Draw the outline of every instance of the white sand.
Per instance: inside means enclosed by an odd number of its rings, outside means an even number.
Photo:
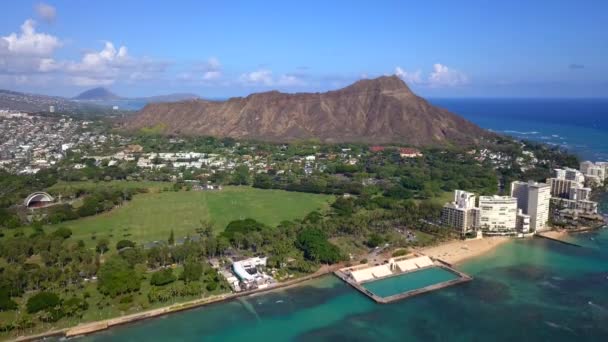
[[[511,240],[509,237],[486,237],[486,238],[474,240],[456,240],[437,246],[419,249],[419,252],[432,257],[437,258],[452,264],[460,263],[467,259],[479,256],[484,254],[490,252],[500,245]]]

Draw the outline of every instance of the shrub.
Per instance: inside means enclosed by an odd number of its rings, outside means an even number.
[[[378,246],[382,244],[384,241],[384,239],[380,235],[376,233],[372,233],[368,240],[366,241],[366,245],[369,247],[373,248]]]
[[[119,250],[129,247],[131,248],[135,247],[135,243],[129,240],[125,240],[127,239],[123,240],[120,240],[116,245],[116,249]]]
[[[207,291],[211,291],[209,292],[216,290],[218,285],[217,284],[216,282],[211,282],[206,285],[206,287]]]
[[[61,227],[59,228],[53,232],[53,236],[60,237],[64,239],[71,237],[72,233],[72,232],[69,228],[63,227]]]
[[[406,249],[398,249],[392,253],[392,257],[404,256],[405,255],[409,253],[410,252]]]

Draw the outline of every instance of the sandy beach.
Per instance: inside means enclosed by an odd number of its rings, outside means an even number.
[[[506,237],[486,237],[486,238],[474,240],[458,240],[431,247],[421,249],[417,251],[431,257],[437,258],[452,264],[457,264],[474,257],[480,256],[491,251],[502,244],[512,240],[514,238]]]
[[[550,230],[552,231],[548,231],[540,233],[538,234],[551,238],[560,240],[558,239],[560,239],[568,235],[570,233],[566,230]]]

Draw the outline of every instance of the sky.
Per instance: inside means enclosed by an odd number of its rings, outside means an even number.
[[[187,92],[210,98],[221,98],[271,90],[290,92],[315,92],[341,88],[359,79],[397,74],[420,96],[433,97],[608,97],[608,1],[537,0],[533,1],[380,1],[178,1],[15,1],[0,3],[0,88],[28,92],[71,97],[92,87],[103,86],[122,96],[144,96]]]

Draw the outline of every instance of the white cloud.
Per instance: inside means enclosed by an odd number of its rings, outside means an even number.
[[[271,70],[265,69],[260,69],[255,71],[247,73],[242,74],[239,78],[240,83],[245,85],[256,86],[288,86],[286,87],[295,86],[303,86],[307,84],[299,75],[293,74],[282,74],[277,77],[279,78],[274,78]]]
[[[428,82],[430,86],[435,87],[447,87],[463,85],[468,83],[468,77],[463,73],[457,70],[451,69],[444,65],[437,63],[432,66],[434,70],[429,76]]]
[[[85,53],[80,62],[76,63],[70,63],[67,70],[74,72],[91,72],[95,73],[112,71],[111,69],[120,67],[128,64],[130,60],[126,46],[120,46],[118,50],[117,50],[112,42],[105,42],[102,51]]]
[[[202,79],[205,81],[212,81],[220,79],[222,76],[221,65],[218,59],[214,57],[210,57],[206,63],[203,67],[203,72]]]
[[[395,69],[395,74],[399,77],[405,82],[409,84],[418,84],[422,83],[421,71],[419,70],[418,70],[414,72],[408,72],[401,68],[402,67],[397,66]]]
[[[306,82],[301,78],[296,75],[284,74],[285,75],[281,75],[277,81],[277,84],[283,86],[302,86],[306,85]]]
[[[468,77],[463,73],[457,70],[451,69],[444,65],[438,63],[433,65],[433,70],[425,80],[425,78],[420,70],[410,72],[398,66],[395,69],[394,74],[409,84],[416,84],[431,87],[454,87],[466,84],[469,82]]]
[[[56,11],[55,7],[45,3],[38,3],[35,7],[36,12],[40,18],[41,17],[44,20],[48,22],[52,22],[55,20],[56,16]]]
[[[123,46],[116,48],[113,43],[108,41],[104,43],[103,49],[99,51],[85,53],[79,62],[67,62],[63,71],[70,75],[71,83],[82,86],[87,85],[106,85],[111,84],[120,79],[131,81],[151,80],[161,73],[165,71],[167,63],[160,62],[144,58],[135,58],[129,55],[127,47]]]
[[[25,75],[30,73],[47,72],[55,69],[56,64],[52,57],[55,50],[61,46],[61,42],[58,38],[48,34],[36,32],[35,25],[35,21],[28,19],[22,24],[20,33],[12,33],[6,36],[0,37],[0,73],[19,75]],[[20,84],[24,82],[19,81]]]
[[[7,54],[27,56],[50,56],[61,44],[58,38],[48,34],[36,32],[35,27],[36,24],[34,20],[28,19],[22,25],[20,34],[14,33],[0,38],[6,43],[4,44]]]
[[[272,71],[265,69],[261,69],[249,73],[245,73],[241,75],[239,79],[243,84],[254,85],[262,85],[269,86],[274,84],[272,77]]]

